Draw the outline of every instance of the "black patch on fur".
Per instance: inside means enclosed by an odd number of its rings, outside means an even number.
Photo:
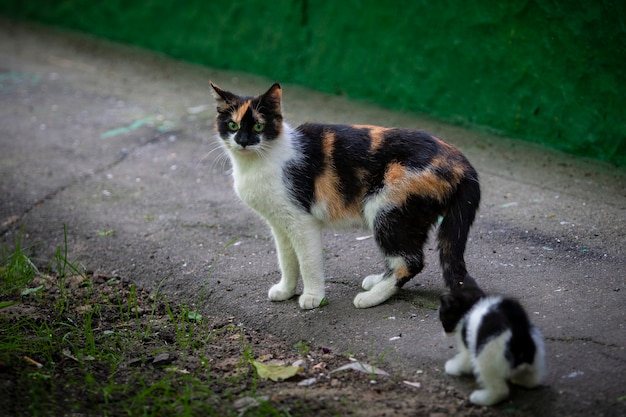
[[[478,333],[476,337],[476,350],[475,354],[479,355],[482,350],[487,343],[504,332],[509,328],[509,323],[507,318],[497,310],[491,309],[482,317],[478,330]]]
[[[380,160],[373,159],[369,151],[371,142],[369,134],[364,129],[356,129],[347,125],[326,125],[325,130],[332,132],[335,136],[333,156],[333,161],[334,167],[339,179],[339,189],[345,205],[349,205],[357,202],[360,206],[363,202],[357,200],[362,198],[364,188],[370,188],[371,172],[376,172],[381,170]],[[366,173],[365,178],[359,178],[359,171]]]
[[[508,349],[511,356],[510,361],[513,368],[525,363],[532,364],[534,360],[537,348],[531,334],[532,326],[525,311],[518,301],[506,298],[498,305],[498,310],[507,318],[512,332],[512,336],[509,342]]]
[[[462,328],[461,339],[466,348],[469,346],[467,335],[467,322],[465,322]]]
[[[270,141],[276,139],[282,131],[282,125],[283,119],[280,107],[280,102],[276,102],[271,98],[264,95],[264,96],[259,97],[251,102],[251,108],[256,109],[259,113],[263,115],[265,122],[265,127],[263,131],[263,134],[266,140]]]
[[[306,159],[305,161],[297,160],[288,163],[284,171],[285,182],[294,199],[303,210],[309,212],[314,202],[314,180],[323,173],[324,165],[321,137],[323,130],[323,126],[314,124],[305,124],[300,126],[296,130],[297,134],[296,141]]]
[[[446,332],[450,333],[454,331],[458,324],[478,301],[485,296],[484,292],[476,285],[465,285],[454,290],[447,294],[443,294],[440,298],[439,318]],[[466,330],[464,325],[463,330],[465,332],[464,341],[466,336]]]
[[[474,221],[481,197],[478,175],[474,169],[465,161],[468,172],[457,186],[456,191],[447,205],[448,213],[440,224],[438,232],[438,246],[440,258],[440,263],[444,266],[443,273],[444,282],[450,289],[454,289],[468,278],[473,280],[467,273],[464,257],[469,230]]]
[[[507,344],[505,355],[513,369],[524,363],[532,364],[536,353],[536,347],[531,335],[532,324],[530,322],[525,311],[517,300],[506,298],[493,306],[483,317],[480,324],[477,337],[476,355],[480,354],[485,345],[494,338],[500,335],[504,332],[510,329],[512,334]]]
[[[428,237],[429,230],[436,221],[442,209],[442,205],[435,200],[417,196],[410,196],[403,206],[393,208],[377,215],[374,222],[374,231],[377,242],[386,255],[391,256],[416,255],[421,258],[422,248]]]
[[[257,121],[254,117],[252,111],[249,107],[240,121],[240,128],[237,132],[235,136],[235,142],[243,147],[255,145],[261,142],[260,134],[254,131],[253,127]]]
[[[423,169],[427,167],[434,157],[440,153],[440,146],[434,138],[429,134],[425,132],[406,129],[390,129],[385,131],[383,135],[384,139],[382,146],[377,149],[377,153],[386,161],[391,162],[398,162],[407,167],[414,169]]]

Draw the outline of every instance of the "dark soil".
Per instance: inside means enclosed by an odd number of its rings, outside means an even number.
[[[235,317],[225,317],[216,312],[213,316],[200,318],[187,308],[141,290],[123,278],[89,274],[68,277],[59,287],[58,278],[51,276],[39,277],[29,284],[29,288],[43,287],[40,291],[26,296],[17,296],[21,303],[0,310],[0,336],[3,348],[19,334],[26,343],[17,343],[0,355],[0,408],[3,415],[193,415],[382,416],[491,416],[516,413],[520,410],[503,410],[475,407],[468,403],[466,395],[425,373],[410,386],[399,376],[377,376],[353,370],[330,372],[351,362],[350,358],[322,346],[290,345],[272,336],[248,328]],[[251,364],[252,360],[271,365],[292,365],[298,361],[301,371],[294,377],[278,382],[259,378]],[[51,334],[42,344],[42,328]],[[3,301],[16,300],[16,296],[3,296]]]

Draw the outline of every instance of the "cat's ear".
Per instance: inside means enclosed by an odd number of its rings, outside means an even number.
[[[237,96],[229,92],[224,90],[212,82],[210,80],[210,84],[214,91],[213,94],[217,102],[218,107],[218,111],[226,110],[230,107],[237,102]]]
[[[261,97],[263,103],[267,106],[272,110],[280,113],[281,108],[282,94],[282,89],[279,83],[274,83]]]

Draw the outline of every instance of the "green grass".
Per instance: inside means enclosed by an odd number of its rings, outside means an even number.
[[[149,295],[130,283],[118,279],[85,274],[83,268],[68,259],[67,232],[64,227],[64,242],[52,260],[53,271],[40,272],[26,254],[20,234],[12,248],[2,248],[0,268],[0,372],[12,382],[11,389],[0,393],[0,406],[11,415],[45,416],[78,413],[104,415],[155,416],[168,415],[184,416],[291,415],[287,410],[281,411],[266,401],[259,401],[257,406],[242,411],[232,404],[241,396],[256,398],[258,379],[251,366],[254,354],[240,327],[230,324],[215,327],[195,309],[169,302],[159,291],[165,279],[161,281],[156,294]],[[232,343],[240,358],[233,374],[227,377],[215,376],[206,353],[223,343]],[[160,353],[167,353],[176,360],[163,366],[151,366],[151,360]]]
[[[2,282],[0,288],[0,295],[10,295],[24,288],[39,272],[35,265],[31,261],[24,253],[22,246],[23,230],[16,240],[14,248],[12,249],[0,247],[0,254],[1,258],[0,271]]]

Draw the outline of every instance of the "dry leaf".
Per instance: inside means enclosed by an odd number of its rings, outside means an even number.
[[[257,361],[253,361],[252,363],[256,370],[259,377],[277,382],[285,380],[294,376],[299,372],[301,368],[294,366],[267,365]]]

